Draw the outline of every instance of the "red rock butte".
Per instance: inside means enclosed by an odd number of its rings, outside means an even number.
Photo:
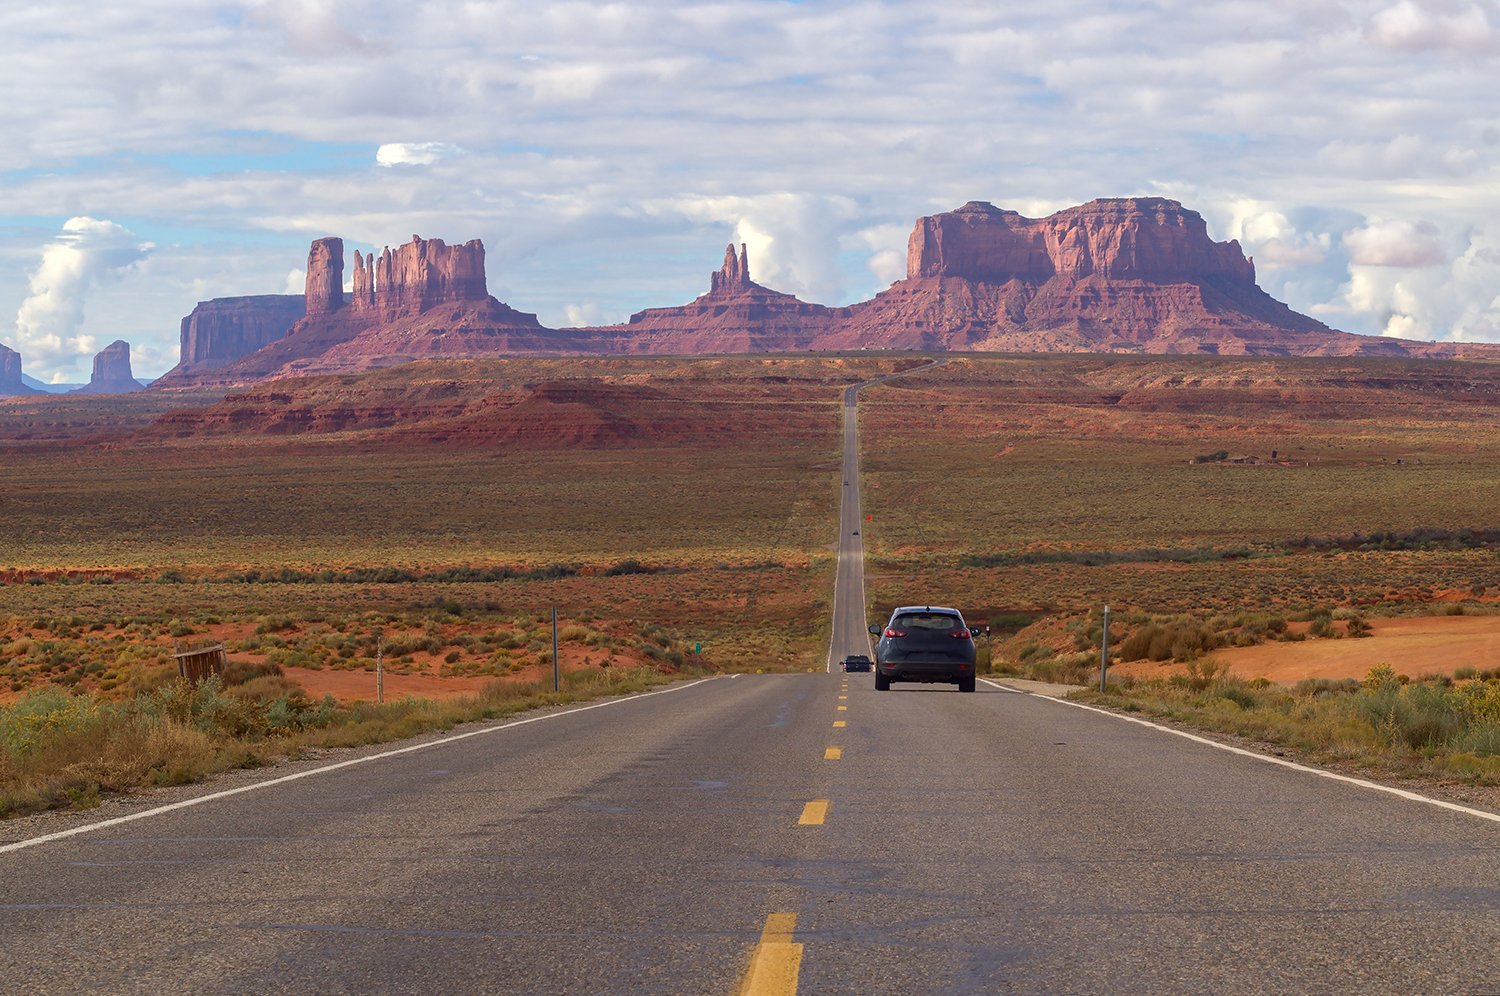
[[[90,383],[71,393],[88,394],[115,394],[132,393],[143,389],[141,384],[134,379],[131,365],[129,344],[122,340],[117,340],[95,355]]]
[[[1214,242],[1201,215],[1165,198],[1099,199],[1037,220],[978,201],[918,219],[908,242],[907,276],[870,300],[841,308],[806,302],[752,281],[748,248],[730,245],[705,294],[682,306],[645,309],[620,326],[544,329],[532,314],[516,311],[487,293],[484,247],[478,239],[454,246],[418,237],[394,250],[354,255],[350,295],[344,298],[344,242],[331,236],[311,243],[304,298],[260,297],[203,302],[184,322],[182,363],[157,383],[165,387],[236,385],[291,375],[363,370],[431,358],[613,354],[680,354],[869,349],[1195,353],[1235,355],[1368,355],[1500,358],[1500,344],[1429,343],[1344,333],[1293,311],[1257,287],[1254,266],[1235,241]]]
[[[0,343],[0,397],[38,394],[43,393],[25,384],[22,378],[22,359],[21,354]]]

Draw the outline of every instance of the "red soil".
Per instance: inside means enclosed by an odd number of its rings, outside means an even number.
[[[1368,638],[1312,639],[1298,643],[1271,642],[1256,646],[1215,651],[1214,658],[1226,664],[1234,675],[1246,679],[1262,678],[1288,685],[1307,678],[1339,679],[1362,678],[1373,667],[1381,663],[1406,676],[1451,675],[1460,668],[1471,667],[1481,671],[1500,667],[1500,616],[1439,616],[1370,620],[1373,634]],[[1141,677],[1159,677],[1184,671],[1182,665],[1141,661],[1111,666],[1111,673]]]

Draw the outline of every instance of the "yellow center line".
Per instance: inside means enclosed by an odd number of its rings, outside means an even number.
[[[841,700],[847,700],[849,696],[845,695],[841,695],[837,697]]]
[[[796,993],[803,945],[792,941],[797,917],[795,913],[781,912],[768,915],[760,942],[753,953],[749,969],[739,990],[740,996],[789,996]]]
[[[841,748],[835,747],[826,747],[824,758],[827,760],[840,760],[842,757],[842,752]]]
[[[807,803],[797,823],[802,826],[823,826],[830,805],[829,800],[814,800]]]
[[[842,728],[847,726],[846,721],[842,720],[838,720],[833,722],[833,727],[838,728]]]
[[[837,708],[838,711],[847,711],[848,707],[845,705],[838,705]]]

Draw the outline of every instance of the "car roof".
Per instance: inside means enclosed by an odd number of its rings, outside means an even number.
[[[944,613],[961,616],[961,613],[956,609],[949,607],[930,605],[912,605],[899,607],[893,610],[893,614],[912,612],[921,612]]]

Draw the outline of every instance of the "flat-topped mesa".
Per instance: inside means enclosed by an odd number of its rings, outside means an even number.
[[[754,284],[749,275],[747,247],[742,243],[737,257],[732,242],[726,248],[724,266],[711,274],[710,294],[727,293],[734,293],[758,286]]]
[[[358,313],[378,313],[387,317],[416,314],[438,305],[459,301],[482,301],[488,297],[485,273],[485,256],[482,241],[475,239],[461,245],[448,246],[440,239],[425,240],[414,234],[411,242],[392,250],[388,246],[378,256],[372,253],[367,257],[355,251],[351,306]]]
[[[39,393],[25,383],[22,378],[22,357],[18,352],[0,343],[0,397]]]
[[[1044,219],[1031,219],[980,201],[971,201],[953,212],[919,218],[908,243],[908,277],[958,277],[994,285],[1016,280],[1039,283],[1058,276],[1076,279],[1090,277],[1170,283],[1210,280],[1255,285],[1254,266],[1235,241],[1220,243],[1211,240],[1202,216],[1166,198],[1106,198],[1058,212]]]
[[[115,394],[130,393],[142,390],[141,384],[134,379],[130,359],[130,345],[123,340],[117,340],[95,355],[90,383],[72,393],[99,394]]]

